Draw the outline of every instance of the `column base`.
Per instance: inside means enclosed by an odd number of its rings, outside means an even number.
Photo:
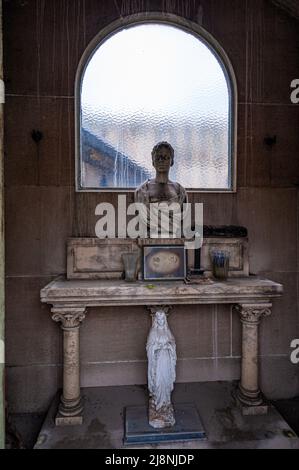
[[[235,397],[238,408],[241,410],[243,416],[250,416],[267,415],[269,407],[264,401],[260,391],[252,392],[245,390],[239,385],[239,386],[235,393]]]
[[[55,424],[57,427],[62,426],[81,426],[83,423],[83,415],[74,416],[70,417],[63,416],[58,413],[55,419]]]
[[[56,426],[68,426],[83,425],[83,404],[80,396],[76,401],[68,401],[61,396],[61,401],[55,421]]]

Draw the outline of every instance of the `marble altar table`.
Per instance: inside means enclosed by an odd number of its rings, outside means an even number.
[[[168,308],[176,305],[211,304],[232,304],[240,316],[242,324],[242,347],[241,378],[236,398],[244,414],[262,414],[267,412],[267,407],[264,402],[259,386],[258,375],[258,335],[259,325],[262,318],[270,315],[273,300],[281,296],[284,288],[280,284],[253,276],[241,278],[231,278],[224,282],[214,281],[210,283],[196,284],[186,284],[182,281],[147,282],[141,281],[130,283],[120,280],[67,280],[63,277],[59,277],[41,290],[41,302],[51,305],[52,320],[61,324],[63,332],[63,390],[61,401],[56,419],[56,425],[80,425],[83,421],[83,407],[80,388],[80,353],[79,338],[80,324],[85,320],[89,307],[113,306],[121,309],[122,306],[145,306],[145,312],[160,308]]]

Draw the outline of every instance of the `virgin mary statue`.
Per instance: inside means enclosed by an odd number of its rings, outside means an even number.
[[[166,315],[163,310],[158,310],[153,317],[153,323],[147,341],[148,371],[148,386],[150,395],[149,410],[149,424],[155,428],[163,428],[175,425],[175,420],[173,407],[171,401],[171,394],[173,390],[176,377],[176,347],[175,340],[169,328]]]

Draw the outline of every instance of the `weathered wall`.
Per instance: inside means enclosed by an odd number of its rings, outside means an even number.
[[[3,131],[4,125],[3,118],[4,120],[3,108],[4,98],[3,93],[0,99],[0,449],[4,448],[5,442],[4,430],[5,425],[5,421],[4,417],[5,413],[5,405],[4,407],[5,400],[4,391],[5,393],[4,379],[5,367],[4,362],[5,356],[4,333],[5,321],[4,317],[5,313],[5,303],[4,299],[5,293],[5,286],[4,251],[4,162]],[[2,30],[2,0],[0,2],[0,80],[3,85],[3,53]]]
[[[228,53],[236,72],[239,90],[238,175],[238,193],[233,195],[199,194],[191,198],[205,203],[205,224],[238,224],[247,226],[249,231],[251,270],[285,285],[285,297],[275,302],[272,317],[265,320],[261,330],[261,379],[264,392],[271,397],[288,397],[299,393],[299,370],[289,360],[291,338],[299,337],[298,312],[298,232],[299,136],[299,107],[290,103],[290,81],[299,76],[298,23],[265,0],[235,0],[167,1],[29,0],[9,0],[4,3],[5,74],[7,97],[5,124],[7,268],[7,387],[9,404],[12,411],[34,411],[46,409],[53,395],[61,384],[61,341],[59,328],[50,319],[49,308],[39,303],[39,290],[58,274],[66,271],[65,244],[67,236],[94,236],[95,217],[94,210],[97,203],[107,200],[114,202],[117,196],[111,194],[75,194],[74,187],[74,81],[78,62],[88,43],[103,27],[123,14],[134,12],[129,5],[158,11],[163,8],[173,13],[186,14],[194,21],[202,20],[204,26],[220,43]],[[90,312],[81,332],[83,386],[146,383],[146,365],[145,342],[149,326],[149,317],[143,308],[115,310],[109,308]],[[240,323],[228,306],[177,307],[169,320],[178,344],[178,380],[183,381],[230,379],[239,378],[240,336]],[[30,135],[33,129],[40,129],[45,137],[37,147]],[[263,137],[277,135],[277,143],[271,150],[265,146]]]
[[[272,0],[272,2],[278,6],[286,11],[293,16],[299,19],[299,5],[297,0]]]

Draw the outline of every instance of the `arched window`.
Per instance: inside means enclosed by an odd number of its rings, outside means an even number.
[[[136,21],[136,14],[133,19],[127,19],[125,24],[113,25],[97,37],[89,47],[83,57],[78,71],[76,96],[77,106],[77,189],[90,191],[133,190],[147,179],[154,176],[151,155],[152,148],[160,141],[168,141],[175,149],[175,162],[169,177],[191,191],[235,191],[236,89],[234,75],[227,56],[217,43],[197,25],[190,29],[190,23],[178,18],[160,20],[154,15]]]

